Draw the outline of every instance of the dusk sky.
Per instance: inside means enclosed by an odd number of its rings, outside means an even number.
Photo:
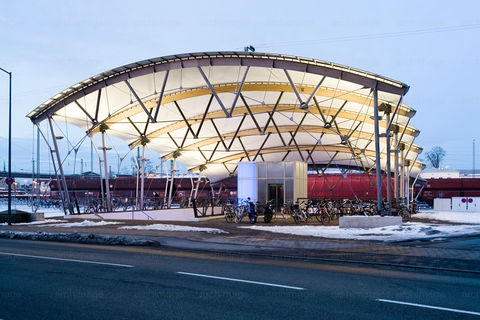
[[[470,169],[472,165],[472,138],[480,142],[479,121],[480,94],[477,72],[479,72],[480,2],[473,1],[294,1],[164,1],[13,1],[3,2],[0,17],[0,67],[13,72],[13,138],[32,138],[32,125],[25,116],[30,111],[60,91],[86,78],[121,65],[158,56],[198,51],[241,50],[247,45],[253,45],[257,51],[303,56],[347,65],[401,81],[411,86],[403,102],[418,111],[411,123],[422,132],[415,142],[427,151],[436,145],[443,147],[448,154],[443,164],[452,169]],[[7,137],[8,75],[0,73],[0,104],[2,112],[0,137]],[[7,146],[2,142],[0,152],[0,162],[6,160]],[[31,153],[31,146],[20,146]]]

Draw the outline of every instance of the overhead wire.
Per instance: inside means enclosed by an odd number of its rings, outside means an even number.
[[[286,46],[296,46],[304,44],[310,45],[313,43],[325,43],[340,42],[362,40],[370,40],[388,38],[404,37],[406,36],[430,34],[435,33],[450,32],[480,29],[480,23],[473,23],[475,24],[470,24],[451,26],[444,26],[409,30],[393,32],[373,33],[340,36],[323,38],[319,39],[301,40],[271,42],[259,43],[255,44],[255,48],[269,48],[279,46],[285,47]]]

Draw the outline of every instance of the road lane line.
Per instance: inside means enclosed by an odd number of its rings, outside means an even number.
[[[121,267],[131,268],[135,267],[132,265],[120,264],[103,262],[84,260],[71,259],[41,256],[31,255],[13,253],[5,252],[0,252],[0,255],[11,256],[16,256],[21,257],[32,258],[50,260],[73,262],[91,264],[105,265]]]
[[[405,305],[419,307],[438,310],[454,312],[459,313],[475,315],[480,316],[480,312],[476,312],[464,310],[449,308],[434,306],[420,304],[405,302],[392,300],[384,299],[376,299],[376,301],[385,302],[389,303]]]
[[[185,272],[175,272],[178,274],[194,276],[208,278],[223,280],[238,282],[254,284],[283,288],[297,290],[305,290],[305,288],[290,286],[277,284],[262,282],[254,281],[239,279],[223,277],[214,276],[202,274],[193,273]]]

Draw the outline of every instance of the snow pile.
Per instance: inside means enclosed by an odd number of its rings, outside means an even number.
[[[52,219],[46,219],[48,220],[43,220],[30,222],[24,223],[15,223],[14,225],[18,226],[25,225],[39,225],[53,223],[60,223],[64,222],[64,220]]]
[[[46,218],[53,217],[59,217],[64,216],[64,214],[63,209],[59,208],[53,208],[39,207],[37,211],[37,212],[41,212],[44,213],[44,217]],[[26,204],[17,204],[13,202],[12,205],[12,209],[20,210],[23,211],[28,212],[32,212],[32,207]],[[0,211],[3,211],[8,209],[8,207],[6,203],[0,203]]]
[[[116,222],[100,221],[97,222],[93,221],[85,220],[81,222],[65,223],[56,223],[52,224],[40,225],[38,226],[44,227],[42,226],[49,227],[61,227],[65,228],[82,227],[93,227],[109,225],[121,224],[120,222]]]
[[[184,226],[180,225],[164,224],[151,224],[153,225],[139,226],[126,226],[118,228],[120,229],[124,229],[147,230],[170,231],[176,231],[197,232],[205,232],[214,234],[229,233],[223,230],[214,228],[198,227]]]
[[[459,223],[465,223],[480,224],[480,212],[465,212],[443,211],[425,211],[419,213],[412,216],[414,218],[424,219],[445,221]]]
[[[94,244],[111,245],[145,246],[160,246],[159,241],[138,238],[129,236],[117,236],[99,235],[91,233],[83,234],[77,232],[69,233],[57,233],[35,232],[4,231],[3,231],[0,231],[0,238],[13,239],[33,240],[50,241]]]
[[[341,229],[337,226],[258,226],[260,225],[239,227],[270,232],[287,234],[318,237],[340,239],[363,240],[396,241],[400,241],[420,239],[428,239],[450,237],[455,236],[480,235],[480,226],[470,225],[439,225],[420,223],[406,223],[402,226],[392,226],[366,229],[356,228],[343,228]]]

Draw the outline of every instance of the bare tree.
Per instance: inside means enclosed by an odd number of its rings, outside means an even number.
[[[440,166],[442,161],[446,154],[445,150],[441,147],[437,146],[434,146],[431,150],[426,153],[427,160],[430,162],[431,166],[438,169]]]

